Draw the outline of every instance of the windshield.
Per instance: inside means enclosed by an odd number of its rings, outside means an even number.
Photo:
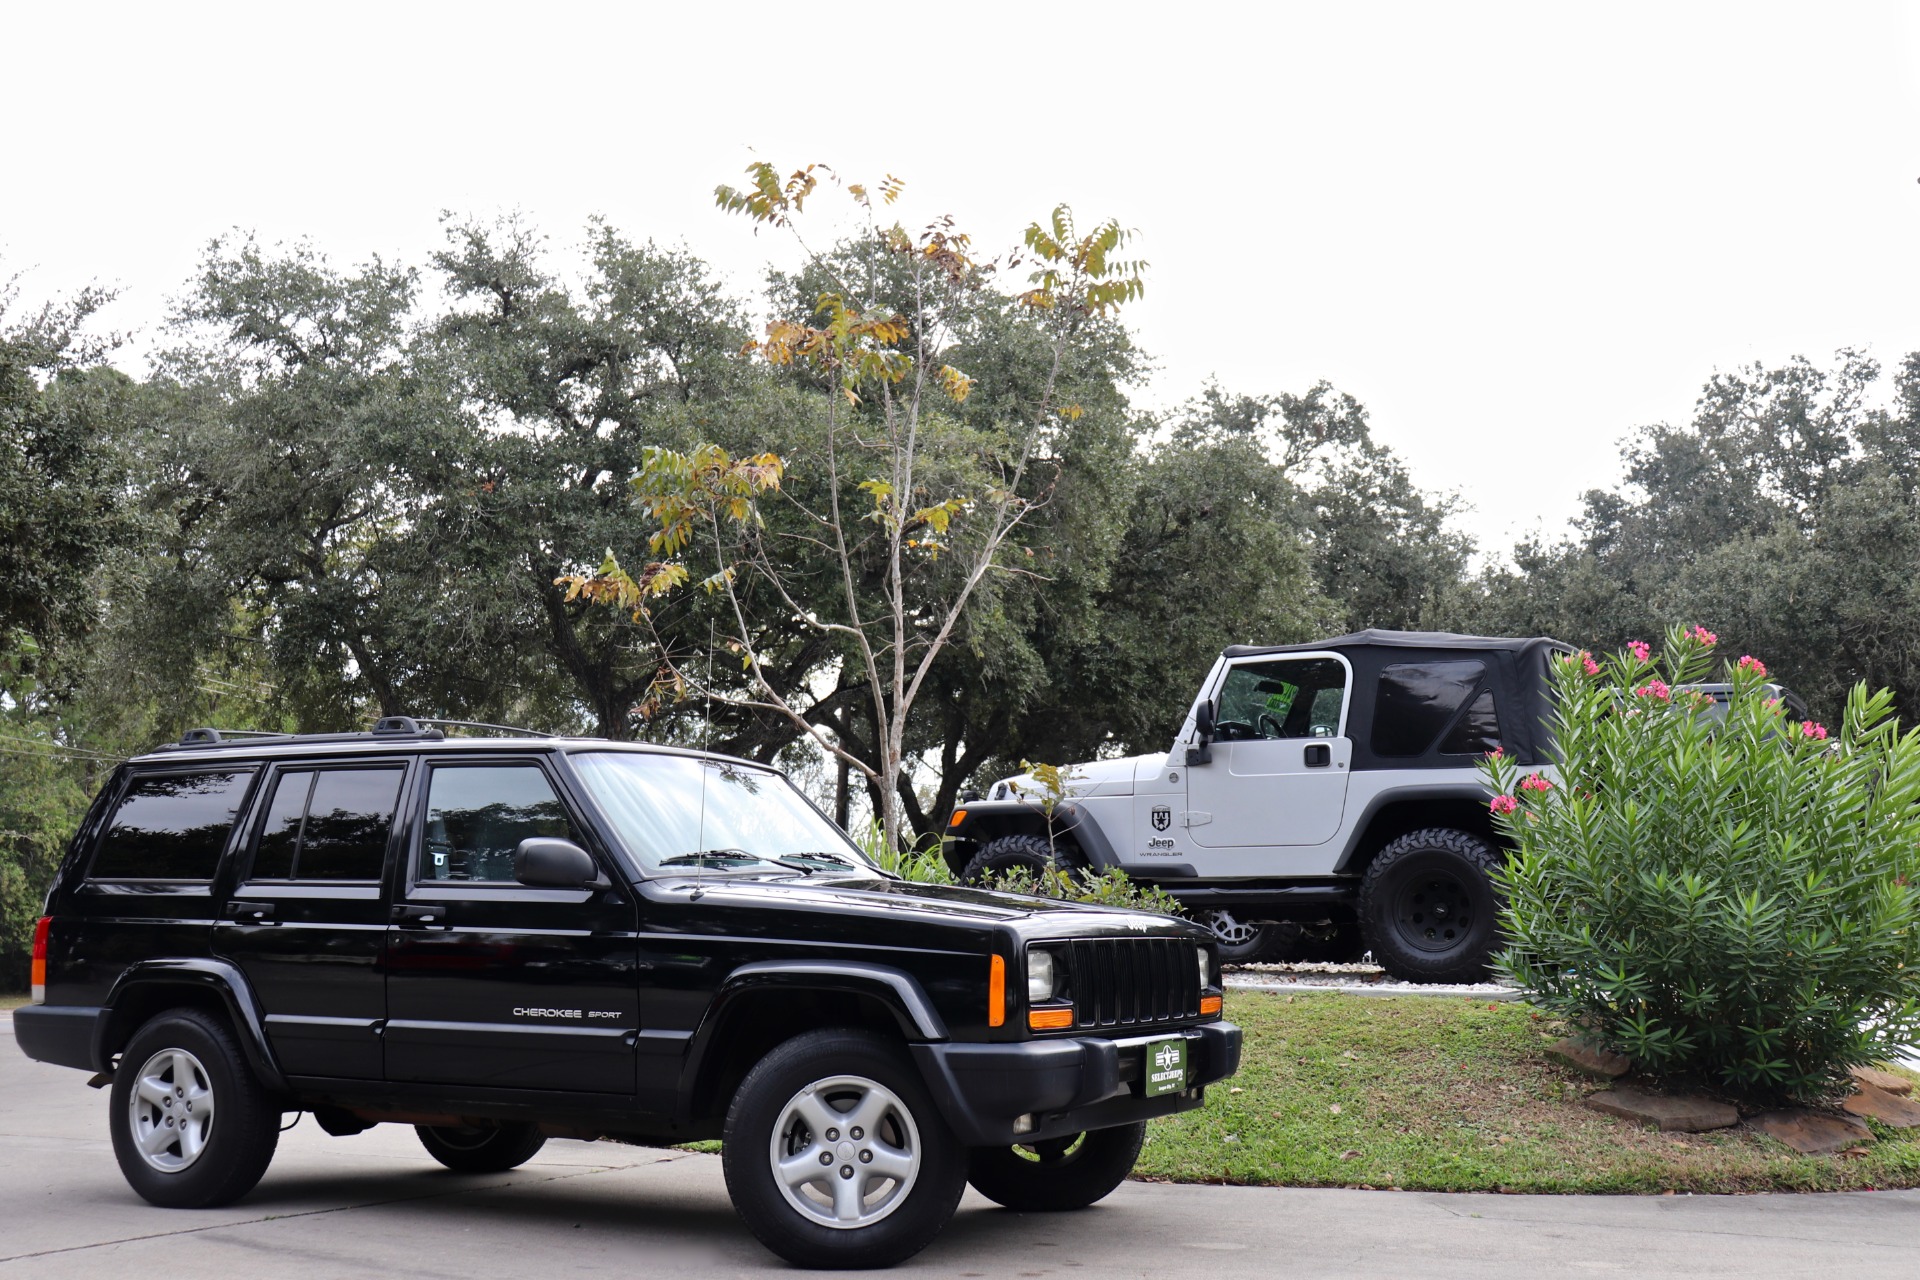
[[[804,872],[836,870],[878,874],[848,838],[804,799],[781,774],[725,762],[639,752],[581,752],[570,757],[580,777],[638,866],[649,875],[664,868],[766,870],[778,867]]]

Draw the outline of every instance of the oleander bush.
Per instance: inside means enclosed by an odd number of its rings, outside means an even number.
[[[1720,663],[1731,693],[1722,703],[1688,686],[1710,678],[1716,637],[1698,627],[1670,631],[1659,654],[1640,641],[1602,661],[1582,652],[1553,663],[1555,769],[1528,774],[1497,752],[1485,762],[1496,823],[1516,847],[1502,878],[1507,945],[1496,966],[1543,1007],[1655,1075],[1693,1080],[1757,1101],[1830,1097],[1852,1065],[1885,1059],[1920,1036],[1920,731],[1900,732],[1890,693],[1853,689],[1838,731],[1792,718],[1755,657]]]

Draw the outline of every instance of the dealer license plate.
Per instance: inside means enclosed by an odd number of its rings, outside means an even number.
[[[1144,1053],[1144,1096],[1151,1097],[1184,1091],[1187,1078],[1187,1042],[1183,1037],[1146,1044]]]

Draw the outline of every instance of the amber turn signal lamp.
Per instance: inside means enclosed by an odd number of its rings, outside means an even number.
[[[1200,1002],[1200,1013],[1204,1016],[1217,1016],[1222,1012],[1223,1004],[1223,997],[1218,995],[1204,996]]]
[[[48,939],[51,917],[41,917],[36,923],[33,935],[30,968],[31,1003],[44,1005],[47,968]]]
[[[988,997],[988,1026],[999,1027],[1005,1024],[1006,1002],[1006,965],[1003,957],[994,954],[990,961],[990,979]]]
[[[1045,1030],[1066,1029],[1073,1025],[1074,1015],[1071,1007],[1030,1010],[1028,1018],[1030,1029],[1037,1031]]]
[[[956,809],[951,816],[949,823],[950,827],[958,826],[963,822],[967,815],[967,811],[963,809]]]

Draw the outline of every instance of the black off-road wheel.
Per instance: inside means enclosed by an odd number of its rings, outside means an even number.
[[[456,1126],[416,1126],[415,1131],[423,1146],[434,1159],[450,1170],[463,1173],[499,1173],[518,1167],[534,1156],[545,1145],[546,1137],[534,1124],[509,1123],[496,1125]]]
[[[869,1031],[844,1028],[807,1032],[778,1045],[747,1074],[731,1102],[723,1129],[723,1171],[734,1206],[751,1231],[772,1251],[797,1266],[824,1269],[890,1267],[921,1251],[951,1219],[965,1186],[965,1156],[900,1043]]]
[[[1076,865],[1064,852],[1057,852],[1044,837],[1027,834],[1000,836],[983,845],[966,864],[960,877],[962,883],[972,885],[986,884],[1005,872],[1018,868],[1026,869],[1036,877],[1051,867]]]
[[[281,1111],[253,1073],[235,1036],[221,1019],[197,1009],[176,1009],[156,1016],[140,1028],[126,1045],[114,1075],[109,1112],[112,1142],[119,1165],[130,1186],[151,1204],[174,1208],[210,1208],[228,1204],[249,1192],[263,1176],[277,1147]]]
[[[1297,928],[1278,922],[1248,920],[1230,910],[1212,910],[1199,913],[1198,922],[1211,931],[1215,937],[1218,959],[1221,964],[1242,965],[1276,958]]]
[[[1374,958],[1391,976],[1416,983],[1476,983],[1487,979],[1489,961],[1498,944],[1499,897],[1491,877],[1501,864],[1501,856],[1487,840],[1458,829],[1432,828],[1409,833],[1388,844],[1374,859],[1363,878],[1357,908],[1364,939]]]
[[[975,1148],[969,1152],[968,1182],[983,1196],[1007,1208],[1026,1212],[1053,1212],[1078,1210],[1101,1200],[1118,1187],[1133,1170],[1145,1138],[1144,1121],[1020,1146]]]

